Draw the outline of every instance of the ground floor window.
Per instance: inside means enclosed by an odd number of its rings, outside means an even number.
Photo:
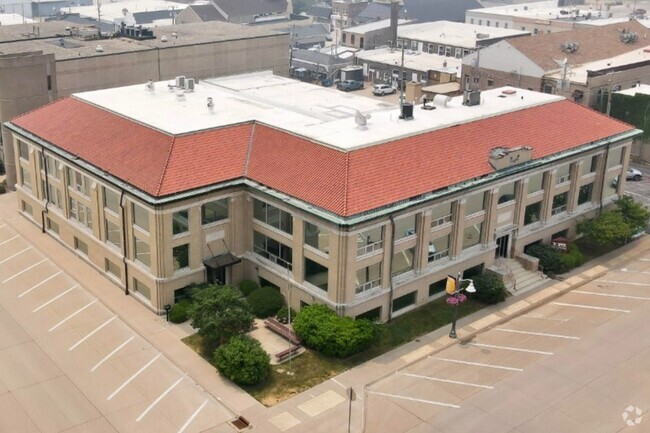
[[[260,277],[259,280],[259,286],[262,287],[271,287],[276,289],[280,289],[281,288],[277,285],[271,282],[270,281]]]
[[[49,230],[54,233],[59,234],[59,225],[55,222],[52,220],[48,218],[47,220],[47,224],[48,230]]]
[[[121,278],[121,269],[117,264],[112,261],[106,258],[105,263],[105,268],[106,272],[118,278],[118,279]]]
[[[137,279],[134,278],[134,289],[135,291],[143,296],[148,299],[151,300],[151,289],[146,285]]]
[[[395,312],[415,304],[417,297],[417,291],[414,291],[407,294],[394,299],[392,304],[392,308],[393,312]]]
[[[318,287],[326,292],[328,289],[328,268],[322,265],[307,258],[305,258],[305,281],[307,281],[313,285]]]
[[[430,284],[428,293],[429,297],[433,296],[437,294],[445,291],[447,279],[446,278],[441,280],[440,280]]]
[[[463,272],[463,278],[472,278],[476,276],[481,275],[484,271],[484,265],[482,262],[481,264],[471,267],[467,269]]]
[[[23,212],[28,214],[33,217],[33,209],[31,205],[24,201],[21,201],[21,208]]]
[[[87,256],[88,254],[88,248],[87,244],[78,238],[74,237],[74,246],[75,250],[79,251],[85,255]]]
[[[355,320],[364,319],[370,320],[372,321],[376,321],[380,320],[381,316],[381,307],[377,307],[377,308],[372,309],[365,312],[355,317]]]

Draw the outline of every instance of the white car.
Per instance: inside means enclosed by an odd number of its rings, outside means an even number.
[[[642,172],[636,169],[632,168],[628,168],[627,170],[626,177],[627,180],[639,181],[641,180],[643,176]]]
[[[386,84],[375,84],[373,88],[372,92],[374,95],[381,96],[389,94],[392,94],[396,92],[396,89]]]

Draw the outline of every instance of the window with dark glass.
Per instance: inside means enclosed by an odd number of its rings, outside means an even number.
[[[499,188],[498,199],[498,204],[501,204],[514,201],[515,199],[515,182],[512,182],[505,185],[503,185]]]
[[[567,192],[553,196],[552,211],[552,215],[556,215],[563,212],[567,211],[568,196],[568,192]]]
[[[541,202],[536,202],[526,206],[524,218],[524,225],[528,225],[540,221],[541,215]]]
[[[189,227],[188,212],[187,210],[181,210],[183,211],[174,212],[172,216],[172,227],[173,235],[183,234],[189,231]]]
[[[428,253],[428,262],[431,262],[439,260],[443,258],[448,257],[449,253],[450,235],[434,239],[429,242]]]
[[[292,269],[292,249],[289,247],[279,242],[256,231],[254,231],[254,252],[264,258],[271,261],[276,264],[290,270]]]
[[[208,224],[226,219],[229,217],[229,198],[224,198],[207,203],[203,204],[201,208],[201,213],[202,225]]]
[[[304,222],[304,240],[306,244],[324,253],[329,254],[329,236],[327,232],[320,227],[308,222]]]
[[[589,183],[580,187],[578,197],[578,205],[581,205],[585,203],[590,202],[592,201],[593,187],[593,183]]]
[[[361,256],[372,252],[381,249],[383,245],[383,228],[382,226],[367,230],[358,234],[357,237],[357,256]]]
[[[272,227],[285,232],[289,234],[293,234],[293,218],[290,213],[283,211],[276,207],[260,200],[254,198],[254,219],[264,223]]]
[[[393,300],[392,306],[392,310],[395,312],[415,304],[417,296],[417,291],[413,291],[405,295],[398,297]]]
[[[381,286],[381,275],[382,269],[381,262],[379,262],[357,270],[356,275],[356,281],[355,293],[358,294],[372,289]]]
[[[410,271],[413,269],[414,264],[415,248],[409,248],[402,251],[395,253],[392,258],[392,276],[396,276]]]
[[[313,285],[318,287],[322,290],[327,291],[328,289],[328,268],[318,263],[307,258],[304,259],[305,273],[305,280]]]
[[[189,267],[189,244],[185,244],[172,248],[173,262],[173,266],[174,272]]]

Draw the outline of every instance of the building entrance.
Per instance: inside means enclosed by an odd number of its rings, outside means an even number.
[[[509,256],[509,240],[510,234],[499,237],[496,241],[497,247],[495,254],[496,257],[508,258]]]

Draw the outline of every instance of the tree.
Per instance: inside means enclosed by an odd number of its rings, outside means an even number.
[[[270,369],[270,357],[263,349],[258,341],[243,335],[239,335],[234,337],[227,343],[216,349],[214,355],[214,360],[219,372],[234,382],[241,385],[253,385],[264,381],[268,376]]]
[[[263,287],[255,290],[250,293],[247,298],[246,298],[254,314],[260,318],[266,318],[274,315],[284,306],[284,298],[278,289],[271,287]]]
[[[191,319],[191,326],[198,330],[200,335],[211,340],[217,340],[222,344],[231,338],[250,329],[254,318],[246,301],[241,298],[241,293],[237,289],[227,286],[212,285],[193,293],[192,303],[188,309],[188,314]]]
[[[621,212],[614,211],[604,213],[598,217],[590,220],[586,220],[578,222],[577,227],[578,232],[584,234],[588,239],[592,243],[599,247],[614,247],[622,244],[632,235],[634,231],[625,221]]]
[[[624,196],[615,202],[618,208],[621,213],[624,221],[628,224],[633,232],[646,227],[650,213],[641,203],[634,201],[630,196]]]

